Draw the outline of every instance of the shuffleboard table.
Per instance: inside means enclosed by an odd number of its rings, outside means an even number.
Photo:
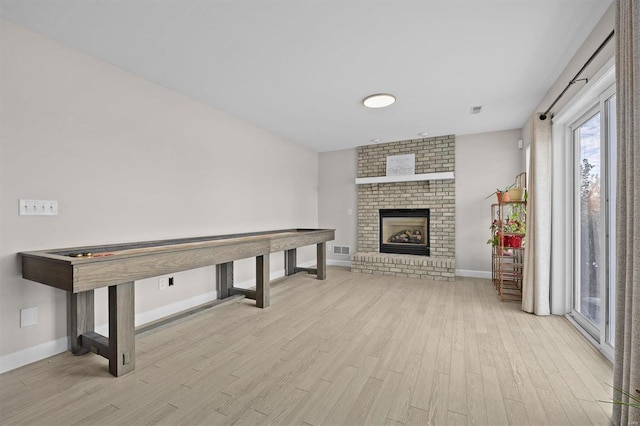
[[[270,279],[269,253],[284,251],[285,276],[304,271],[315,274],[320,281],[326,278],[326,242],[335,239],[335,229],[287,229],[272,231],[119,244],[102,246],[89,246],[25,252],[20,252],[23,278],[65,290],[68,294],[68,330],[70,338],[70,351],[77,355],[93,351],[109,359],[109,372],[115,376],[126,374],[135,368],[134,281],[201,267],[216,265],[218,299],[223,299],[236,294],[241,294],[256,301],[256,307],[263,308],[269,307]],[[233,261],[252,257],[256,257],[256,290],[251,290],[233,287]],[[94,332],[94,289],[108,286],[109,338]],[[297,248],[317,244],[317,268],[302,268],[297,266]]]

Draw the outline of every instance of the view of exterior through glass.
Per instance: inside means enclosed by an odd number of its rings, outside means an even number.
[[[600,320],[602,299],[601,290],[602,268],[605,267],[604,252],[601,242],[603,235],[603,213],[601,209],[601,168],[600,113],[596,113],[579,127],[576,131],[576,140],[579,151],[579,198],[578,207],[579,211],[577,229],[579,233],[579,282],[576,289],[575,309],[596,327],[600,329]]]

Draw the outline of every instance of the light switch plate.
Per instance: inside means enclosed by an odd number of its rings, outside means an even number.
[[[54,216],[58,215],[58,200],[35,200],[19,199],[19,215],[22,216],[34,215],[41,216]]]

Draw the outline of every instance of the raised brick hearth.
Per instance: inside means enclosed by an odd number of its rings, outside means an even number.
[[[357,272],[443,280],[453,280],[455,276],[455,179],[450,179],[424,181],[362,184],[358,185],[358,251],[352,258],[352,271]],[[358,147],[358,178],[386,176],[386,158],[390,155],[415,154],[415,174],[447,172],[454,172],[455,162],[455,135],[437,137],[364,146]],[[410,209],[425,208],[430,209],[430,256],[423,256],[379,253],[379,209]]]
[[[352,256],[352,264],[351,271],[356,272],[408,277],[413,278],[425,278],[437,280],[452,280],[454,277],[455,261],[452,259],[446,259],[423,256],[382,253],[359,253]]]

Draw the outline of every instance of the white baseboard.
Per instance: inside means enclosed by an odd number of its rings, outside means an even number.
[[[457,269],[455,270],[455,274],[456,276],[467,277],[487,279],[492,279],[492,275],[491,271],[485,271],[467,270]]]
[[[6,355],[0,356],[0,374],[20,367],[49,357],[64,352],[68,349],[68,337],[66,336],[61,338],[17,351]],[[187,299],[144,312],[135,315],[135,325],[139,326],[165,317],[200,305],[217,299],[217,291],[212,291]],[[255,279],[251,279],[240,283],[234,283],[234,287],[247,288],[255,286]],[[103,335],[108,336],[108,324],[102,324],[95,327],[95,332]],[[270,273],[271,281],[284,276],[284,269]],[[311,267],[317,263],[313,260],[297,265],[301,267]]]
[[[0,374],[40,360],[66,351],[68,346],[68,338],[66,336],[52,341],[42,343],[38,345],[26,348],[0,357]]]
[[[327,259],[327,265],[338,266],[351,267],[352,265],[350,260],[341,260]]]

